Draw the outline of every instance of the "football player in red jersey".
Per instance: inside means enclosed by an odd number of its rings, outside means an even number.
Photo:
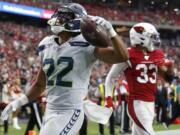
[[[155,44],[160,44],[160,40],[159,33],[153,25],[149,23],[139,23],[135,25],[130,29],[130,38],[131,46],[128,50],[129,54],[129,58],[128,62],[119,64],[115,67],[120,67],[118,71],[118,68],[113,68],[109,73],[113,74],[118,73],[123,70],[125,74],[129,87],[129,91],[128,112],[132,120],[133,120],[132,135],[154,135],[154,131],[152,126],[155,113],[154,112],[154,102],[155,98],[156,88],[157,75],[160,74],[166,79],[171,80],[173,76],[173,62],[164,58],[164,53],[159,49],[155,49]],[[109,99],[108,94],[107,95],[107,99]],[[111,71],[116,69],[117,71]]]

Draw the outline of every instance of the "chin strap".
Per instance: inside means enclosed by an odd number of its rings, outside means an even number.
[[[49,22],[47,22],[51,27],[51,31],[55,34],[57,35],[58,34],[61,32],[65,31],[70,32],[81,32],[80,29],[81,20],[82,20],[81,18],[72,20],[61,25],[58,25],[56,24],[57,18],[53,18],[47,21]]]

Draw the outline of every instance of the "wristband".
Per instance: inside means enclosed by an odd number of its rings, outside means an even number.
[[[116,36],[117,34],[113,28],[111,28],[108,32],[109,37],[112,38]]]

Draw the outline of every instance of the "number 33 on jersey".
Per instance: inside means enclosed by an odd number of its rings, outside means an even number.
[[[139,50],[132,47],[133,48],[129,48],[129,58],[131,66],[131,68],[127,68],[125,71],[125,75],[129,85],[131,94],[130,99],[141,99],[145,101],[153,101],[156,89],[156,82],[157,78],[158,66],[159,66],[163,63],[164,59],[164,55],[162,51],[160,50],[156,50],[152,52],[147,52],[149,53],[144,54],[142,50]]]

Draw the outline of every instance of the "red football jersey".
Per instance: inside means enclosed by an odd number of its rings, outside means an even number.
[[[141,100],[146,101],[153,101],[155,100],[156,84],[157,78],[158,66],[162,65],[164,62],[164,53],[160,50],[155,50],[152,52],[145,53],[141,50],[138,49],[134,47],[132,47],[128,49],[129,55],[129,59],[131,66],[125,70],[125,73],[126,79],[128,83],[130,96],[129,95],[129,99]]]

